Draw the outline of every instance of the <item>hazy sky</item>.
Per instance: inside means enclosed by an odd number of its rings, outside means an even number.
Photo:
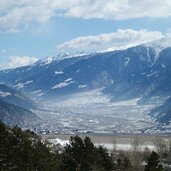
[[[171,32],[171,0],[101,0],[0,0],[0,65],[1,69],[14,67],[34,63],[38,58],[56,55],[57,53],[62,52],[97,51],[110,50],[123,48],[153,40],[155,40],[165,36]]]

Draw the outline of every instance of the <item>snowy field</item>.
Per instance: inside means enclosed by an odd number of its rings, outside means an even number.
[[[109,143],[102,143],[96,142],[94,143],[96,147],[101,146],[102,146],[111,151],[114,149],[115,146],[115,150],[119,150],[126,151],[132,150],[132,148],[133,148],[131,144],[118,144],[120,143],[113,145],[115,144]],[[63,147],[68,144],[69,144],[69,140],[63,140],[56,138],[54,139],[48,139],[49,142],[55,145],[59,145]],[[153,150],[155,151],[156,149],[154,145],[152,144],[142,144],[137,147],[140,151],[143,151],[147,148],[152,151]]]
[[[61,98],[57,101],[43,102],[43,108],[39,111],[35,111],[38,115],[38,116],[42,118],[43,122],[40,129],[45,132],[49,131],[55,133],[64,134],[87,133],[106,133],[110,134],[117,133],[139,133],[143,132],[150,133],[150,129],[156,126],[152,119],[147,113],[155,106],[149,105],[137,105],[138,98],[125,101],[115,102],[111,102],[109,97],[103,94],[99,88],[98,90],[88,91],[90,92],[79,93]]]
[[[115,150],[119,150],[126,151],[133,150],[133,148],[132,144],[134,144],[134,141],[138,142],[138,145],[136,149],[140,151],[144,151],[147,148],[152,151],[153,149],[155,152],[156,148],[156,145],[155,147],[156,142],[159,142],[166,145],[168,147],[170,146],[171,138],[171,137],[167,136],[158,136],[156,137],[155,135],[151,136],[147,135],[137,135],[139,136],[131,135],[105,135],[107,134],[99,135],[100,134],[92,135],[93,134],[85,135],[82,134],[78,135],[82,138],[86,137],[84,136],[89,136],[94,144],[97,146],[101,146],[100,145],[108,149],[109,150],[113,150],[115,147]],[[64,146],[67,144],[69,144],[70,135],[58,135],[52,134],[50,135],[42,135],[42,138],[47,140],[53,144],[57,145]]]

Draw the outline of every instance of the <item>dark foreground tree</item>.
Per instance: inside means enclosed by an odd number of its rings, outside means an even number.
[[[116,163],[115,168],[116,171],[132,171],[132,168],[130,160],[126,157],[122,158],[119,158]]]
[[[4,125],[4,124],[0,123],[0,170],[3,171],[25,171],[29,170],[34,171],[52,171],[57,169],[58,162],[57,161],[57,154],[50,153],[49,149],[47,147],[36,134],[28,130],[26,131],[22,131],[19,127],[9,128]]]
[[[150,154],[152,155],[147,159],[146,163],[147,163],[145,166],[145,170],[143,171],[164,171],[164,169],[162,165],[160,164],[159,155],[155,152],[154,151]]]
[[[34,133],[28,130],[23,132],[19,127],[10,128],[5,126],[4,124],[0,123],[0,171],[60,171],[91,171],[89,170],[98,171],[112,171],[113,167],[112,157],[109,155],[107,150],[101,146],[96,148],[89,137],[85,137],[84,140],[77,136],[71,138],[70,143],[64,147],[64,150],[59,152],[55,150],[53,151],[48,148],[47,144],[39,137]]]
[[[5,126],[4,124],[0,123],[0,171],[131,171],[132,168],[130,160],[126,156],[122,157],[115,162],[107,149],[101,146],[97,147],[94,145],[89,137],[86,137],[83,139],[78,136],[71,137],[70,143],[63,148],[63,150],[58,150],[55,148],[49,148],[49,144],[45,143],[41,138],[34,133],[28,130],[23,132],[19,127],[10,128]],[[162,167],[159,163],[158,158],[153,153],[147,161],[146,171],[162,171]],[[154,168],[159,170],[151,170]]]
[[[113,169],[114,165],[112,158],[108,153],[107,149],[102,147],[103,146],[99,146],[97,149],[97,160],[99,168],[103,168],[103,170],[109,171]]]
[[[65,148],[64,153],[63,151],[61,165],[60,167],[61,171],[65,170],[66,171],[102,171],[100,170],[107,171],[111,171],[113,168],[113,164],[112,159],[107,152],[107,150],[102,147],[96,148],[89,137],[85,137],[85,139],[82,139],[78,136],[74,136],[76,137],[71,137],[70,144],[68,144]]]

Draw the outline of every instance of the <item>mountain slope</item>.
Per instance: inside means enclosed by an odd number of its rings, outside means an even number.
[[[0,100],[0,120],[8,125],[18,125],[24,127],[32,125],[34,125],[39,119],[35,114],[30,111],[20,107],[6,102],[2,100]]]
[[[83,91],[90,90],[102,87],[107,87],[124,80],[128,85],[133,74],[139,73],[147,69],[153,65],[155,57],[155,51],[151,48],[143,46],[139,46],[137,47],[130,48],[126,50],[110,52],[92,54],[75,58],[69,58],[62,60],[51,60],[47,64],[47,62],[42,64],[42,61],[39,61],[32,66],[29,66],[7,71],[0,71],[0,81],[4,81],[7,85],[8,84],[25,92],[28,92],[35,95],[43,97],[47,97],[56,96]]]
[[[151,111],[151,115],[154,115],[155,120],[160,123],[165,125],[169,125],[171,122],[171,98],[170,98],[166,100],[163,105],[160,106],[155,108]]]
[[[34,113],[29,110],[34,109],[38,108],[37,107],[34,101],[32,100],[21,92],[16,90],[15,89],[2,84],[0,84],[0,120],[9,125],[17,125],[23,126],[21,127],[33,125],[40,120]]]
[[[16,90],[15,89],[2,84],[0,84],[0,100],[2,100],[12,104],[20,106],[24,108],[30,109],[31,108],[36,108],[36,104],[32,99],[25,95],[21,92]]]

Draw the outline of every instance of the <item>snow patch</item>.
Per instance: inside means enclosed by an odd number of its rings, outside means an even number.
[[[154,72],[152,73],[145,75],[148,77],[158,74],[158,72]]]
[[[166,68],[167,67],[163,64],[162,63],[162,68]]]
[[[50,57],[46,57],[42,59],[41,59],[32,65],[34,66],[38,65],[40,66],[44,66],[49,64],[55,61],[57,61],[57,62],[68,58],[72,58],[86,56],[90,54],[88,53],[83,52],[74,54],[75,53],[71,53],[65,52],[67,53],[60,53],[55,56]]]
[[[67,86],[73,83],[73,81],[67,83],[65,82],[63,82],[54,86],[54,87],[51,88],[53,89],[62,88]]]
[[[82,70],[79,69],[75,72],[78,73]]]
[[[39,97],[44,95],[45,94],[41,91],[43,90],[36,90],[30,93]]]
[[[72,80],[72,78],[69,78],[64,81],[64,82],[68,82]]]
[[[75,83],[75,81],[72,81],[72,78],[69,78],[65,80],[65,81],[58,84],[53,87],[52,88],[52,89],[56,89],[65,87],[70,85],[71,84]]]
[[[65,73],[62,71],[56,71],[54,72],[56,75],[60,75]]]
[[[42,93],[37,94],[38,97],[40,97],[44,95],[43,91]]]
[[[76,54],[72,53],[67,53],[69,52],[65,53],[61,53],[57,55],[57,58],[61,60],[69,58],[73,58],[85,56],[90,55],[90,54],[85,52],[75,53]]]
[[[11,96],[12,94],[8,92],[4,92],[0,91],[0,96],[3,97]]]
[[[12,87],[16,88],[21,89],[25,87],[27,85],[33,83],[33,80],[29,81],[28,81],[24,83],[18,83]]]
[[[111,84],[114,84],[114,80],[111,80]]]
[[[24,83],[25,85],[33,83],[33,80],[29,81],[28,81]]]
[[[38,90],[31,92],[31,94],[36,94],[41,93],[41,90]]]
[[[65,145],[69,144],[69,140],[62,140],[57,138],[55,139],[48,139],[49,142],[55,145],[67,146]]]
[[[81,88],[79,89],[87,87],[87,85],[78,85],[78,88]]]
[[[126,59],[124,63],[125,68],[129,63],[130,59],[130,58],[126,58]]]
[[[47,57],[45,58],[44,58],[35,63],[34,65],[38,65],[37,64],[41,66],[44,66],[50,64],[54,59],[54,57]]]
[[[150,42],[145,44],[146,46],[154,48],[156,52],[156,58],[157,58],[162,50],[166,48],[171,47],[171,36],[166,36],[158,40]]]

